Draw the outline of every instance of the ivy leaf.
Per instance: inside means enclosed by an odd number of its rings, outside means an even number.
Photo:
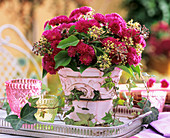
[[[152,122],[153,121],[158,119],[159,112],[157,108],[153,107],[151,107],[151,102],[145,98],[142,98],[142,100],[136,104],[140,105],[138,106],[143,109],[143,113],[145,113],[151,111],[152,111],[152,113],[144,118],[143,120],[143,124],[148,124]],[[146,101],[146,105],[145,103]]]
[[[125,123],[117,119],[115,119],[113,125],[114,126],[116,126],[124,124]]]
[[[61,51],[54,57],[55,63],[55,69],[56,69],[60,66],[67,66],[70,62],[71,61],[71,57],[68,56],[68,52],[66,51]]]
[[[65,116],[70,114],[70,113],[74,112],[75,108],[76,107],[72,106],[71,109],[66,112],[63,117],[65,117]]]
[[[144,113],[151,111],[152,111],[152,113],[144,118],[143,119],[143,124],[149,124],[153,121],[157,120],[158,118],[159,112],[157,108],[153,107],[149,108],[151,107],[145,107],[144,109]]]
[[[50,26],[48,22],[45,27],[44,31],[49,30],[51,30],[52,26],[51,28],[51,24]]]
[[[72,35],[67,38],[63,40],[61,40],[57,47],[58,48],[64,49],[70,46],[75,46],[79,43],[79,39],[75,36]]]
[[[7,113],[7,115],[9,115],[11,111],[11,109],[8,102],[4,102],[3,107],[1,108],[5,108]]]
[[[70,96],[69,99],[75,100],[76,98],[79,102],[80,99],[80,96],[85,94],[83,92],[78,90],[75,88],[72,90],[70,91],[74,94],[68,95]]]
[[[93,97],[92,101],[95,101],[99,99],[100,97],[100,92],[98,90],[94,90],[93,93],[94,93],[94,97]]]
[[[42,77],[43,78],[47,75],[47,71],[44,69],[43,68]]]
[[[22,108],[20,115],[22,120],[29,124],[32,124],[37,122],[37,121],[34,115],[37,111],[39,109],[31,107],[30,107],[28,103]]]
[[[73,119],[69,119],[67,116],[64,120],[65,124],[68,125],[74,125],[74,123],[75,123]]]
[[[93,114],[87,113],[88,114],[78,113],[79,112],[76,113],[80,120],[82,121],[86,120],[84,121],[91,121],[95,116]]]
[[[34,98],[30,97],[28,101],[30,104],[31,102],[31,107],[33,107],[37,106],[36,102],[37,102],[39,98]]]
[[[151,102],[145,98],[142,98],[142,100],[140,102],[137,103],[138,106],[142,109],[143,109],[144,106],[145,105],[145,107],[150,107],[151,106]],[[146,105],[145,105],[145,102],[147,102]],[[147,101],[146,101],[147,100]]]
[[[117,106],[120,99],[118,96],[116,99],[113,99],[113,107],[116,107]]]
[[[113,122],[113,120],[112,116],[110,112],[104,114],[106,114],[102,119],[102,120],[106,121],[104,122],[109,124]]]
[[[17,130],[20,129],[25,122],[19,118],[18,117],[17,115],[10,115],[6,117],[5,120],[5,121],[10,122],[11,126],[15,129],[13,130]]]
[[[117,103],[119,105],[124,105],[125,101],[126,100],[119,99]]]
[[[110,72],[107,73],[102,76],[104,77],[108,77],[106,76],[110,77],[112,73]]]

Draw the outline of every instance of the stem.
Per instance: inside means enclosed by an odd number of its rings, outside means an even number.
[[[118,107],[118,103],[115,108],[115,111],[113,115],[114,119],[113,117],[113,126],[116,118],[116,115]],[[118,98],[117,90],[115,86],[114,87],[115,93]]]
[[[145,107],[149,97],[149,88],[147,86],[146,82],[143,77],[141,73],[141,78],[143,82],[147,92],[147,97],[143,107],[142,110],[143,111]]]

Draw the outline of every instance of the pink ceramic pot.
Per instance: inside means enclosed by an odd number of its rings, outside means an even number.
[[[115,94],[115,90],[113,89],[110,90],[106,88],[101,88],[101,87],[105,82],[105,78],[107,77],[102,77],[104,73],[95,68],[89,68],[85,70],[82,74],[79,72],[75,72],[73,71],[69,68],[63,68],[58,72],[62,86],[65,95],[70,95],[71,93],[70,91],[74,89],[75,88],[80,91],[84,92],[84,95],[79,98],[83,99],[85,100],[76,101],[78,100],[73,101],[73,106],[75,107],[75,111],[74,112],[70,114],[70,118],[74,120],[79,120],[78,115],[77,117],[76,112],[83,113],[89,113],[95,115],[95,119],[94,122],[96,121],[100,123],[100,122],[104,122],[100,119],[103,118],[105,116],[105,112],[108,112],[112,107],[112,100]],[[123,71],[117,68],[116,69],[112,71],[112,73],[111,77],[113,81],[117,86],[122,72]],[[96,90],[100,92],[100,95],[102,100],[96,101],[92,101],[88,99],[93,99],[94,95],[94,90]],[[84,107],[90,109],[88,110],[83,110],[80,108],[78,107]]]
[[[74,89],[75,88],[84,92],[85,95],[80,97],[80,98],[87,99],[93,99],[94,95],[93,91],[96,90],[100,91],[101,99],[105,99],[112,98],[115,94],[115,90],[113,89],[110,90],[105,88],[101,88],[101,87],[105,82],[105,78],[107,77],[102,77],[104,73],[95,68],[89,68],[85,70],[82,74],[79,72],[74,72],[72,69],[68,68],[64,68],[60,70],[58,72],[62,86],[65,95],[70,95],[71,93],[70,91]],[[111,77],[113,81],[117,86],[122,72],[123,71],[117,68],[116,69],[112,71],[112,73]]]
[[[102,118],[106,115],[105,112],[109,113],[107,112],[112,109],[112,99],[107,99],[109,100],[102,100],[94,101],[82,100],[76,101],[78,100],[73,101],[73,106],[75,107],[75,111],[70,114],[69,117],[74,120],[76,121],[80,121],[80,120],[76,113],[78,113],[76,112],[85,114],[89,113],[92,114],[96,117],[91,121],[101,123],[103,122]],[[86,108],[90,110],[82,110],[82,108]]]

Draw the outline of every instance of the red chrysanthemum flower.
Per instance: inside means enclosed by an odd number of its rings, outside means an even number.
[[[81,62],[81,64],[88,65],[92,62],[93,58],[92,56],[88,54],[83,54],[85,55],[80,55],[79,58],[81,59],[79,59]]]
[[[61,40],[62,37],[61,34],[57,28],[53,28],[55,29],[49,30],[44,31],[42,35],[46,38],[47,38],[49,42],[56,40]]]
[[[88,20],[81,20],[77,22],[76,22],[75,26],[76,25],[75,29],[79,32],[81,33],[82,32],[87,33],[88,30],[89,32],[90,24]]]
[[[70,46],[68,49],[68,56],[73,57],[75,57],[77,51],[77,47],[75,46]]]

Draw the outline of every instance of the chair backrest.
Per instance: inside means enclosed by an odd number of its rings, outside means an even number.
[[[4,82],[11,79],[24,78],[34,78],[42,80],[41,79],[41,67],[40,69],[41,64],[39,62],[41,61],[40,57],[39,59],[35,59],[35,58],[32,51],[32,46],[29,42],[24,36],[18,28],[13,25],[9,24],[6,24],[0,27],[0,97],[4,96],[5,90]],[[22,46],[11,42],[10,36],[9,35],[12,35],[9,33],[6,34],[9,36],[7,36],[3,37],[3,32],[9,29],[14,32],[15,32],[14,38],[23,43]],[[43,83],[47,85],[47,78],[42,79]]]

